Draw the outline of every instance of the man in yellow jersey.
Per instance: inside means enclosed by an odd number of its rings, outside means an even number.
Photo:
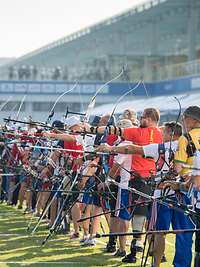
[[[176,167],[177,172],[184,177],[187,178],[187,174],[188,174],[192,171],[188,168],[184,168],[183,165],[184,164],[192,165],[194,157],[194,152],[195,154],[196,150],[200,148],[200,142],[199,144],[200,138],[200,107],[198,106],[190,106],[184,111],[182,119],[183,121],[183,125],[185,129],[185,134],[179,138],[179,141],[178,150],[175,155],[175,159]]]
[[[178,143],[178,149],[175,155],[174,161],[176,170],[182,179],[184,183],[178,182],[166,182],[171,188],[176,190],[180,190],[179,199],[182,203],[189,204],[189,200],[187,192],[183,193],[184,186],[180,185],[188,184],[191,174],[191,169],[185,166],[193,164],[194,155],[200,148],[200,106],[189,106],[184,112],[182,118],[185,134],[180,137]],[[173,264],[177,267],[191,266],[192,254],[192,233],[177,234],[176,242],[176,252]],[[186,220],[182,215],[182,220],[177,212],[177,216],[176,220],[179,222],[177,226],[181,229],[186,229],[192,228],[189,220]],[[183,257],[182,253],[188,256]]]

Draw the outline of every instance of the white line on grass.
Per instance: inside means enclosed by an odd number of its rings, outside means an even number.
[[[6,216],[15,215],[19,215],[19,213],[15,212],[17,213],[12,212],[8,213],[4,213],[6,212],[2,213],[0,211],[0,216],[4,216],[5,218],[6,219],[7,219]]]
[[[38,262],[30,261],[3,261],[1,262],[0,263],[1,264],[23,264],[21,265],[25,264],[24,265],[28,264],[26,265],[31,264],[67,264],[65,265],[70,264],[75,264],[86,265],[89,263],[79,262],[70,262],[72,261],[67,262],[63,262],[51,261],[53,262],[49,261],[45,261],[47,262],[43,261]]]
[[[4,237],[5,235],[5,237],[9,236],[7,237],[12,236],[17,236],[30,237],[28,235],[20,234],[11,234],[13,233],[9,234],[3,234],[5,233],[1,234],[0,232],[0,237]]]

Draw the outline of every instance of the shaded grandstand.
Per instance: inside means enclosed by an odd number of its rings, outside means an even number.
[[[105,20],[90,27],[85,28],[81,30],[23,56],[0,68],[0,79],[38,80],[96,80],[105,81],[116,75],[124,64],[127,64],[129,70],[128,77],[131,80],[137,80],[141,78],[147,81],[167,79],[178,76],[183,76],[196,73],[200,73],[200,64],[197,60],[200,59],[200,0],[153,0]],[[191,63],[185,63],[196,60],[196,61]]]

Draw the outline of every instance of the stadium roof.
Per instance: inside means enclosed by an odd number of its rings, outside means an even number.
[[[108,56],[135,56],[140,57],[147,56],[159,56],[185,53],[188,47],[188,22],[191,17],[191,12],[196,12],[200,15],[200,4],[198,0],[153,0],[105,20],[90,27],[85,28],[81,30],[23,56],[12,62],[13,65],[31,64],[35,65],[52,66],[59,66],[79,64],[82,62],[89,62],[91,58],[104,58]],[[196,38],[199,45],[200,43],[200,27],[198,26],[196,31],[197,35]]]

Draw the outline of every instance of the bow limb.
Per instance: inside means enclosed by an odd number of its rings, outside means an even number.
[[[21,101],[18,111],[16,116],[16,120],[18,120],[21,109],[24,102],[26,98],[26,95],[24,95]]]
[[[1,104],[0,109],[1,112],[3,108],[8,104],[12,97],[13,96],[9,96],[7,100]]]
[[[121,96],[117,99],[116,103],[113,108],[113,109],[109,117],[108,122],[105,128],[104,133],[101,139],[101,143],[105,143],[105,139],[108,134],[107,129],[107,125],[108,127],[111,123],[112,116],[113,116],[119,103],[120,103],[123,98],[129,94],[134,91],[140,86],[141,82],[140,80],[136,85]]]
[[[104,84],[96,91],[94,95],[91,99],[87,108],[85,117],[85,121],[89,121],[89,119],[91,112],[95,105],[97,95],[110,83],[118,79],[122,76],[124,72],[124,68],[122,68],[121,72],[115,77],[108,81]]]
[[[121,96],[117,99],[116,103],[112,111],[110,118],[113,116],[118,105],[125,96],[126,96],[137,89],[140,85],[141,83],[141,81],[139,81],[136,85]]]
[[[177,125],[181,115],[182,111],[182,109],[180,101],[177,97],[174,97],[174,98],[177,102],[179,107],[179,111],[175,122],[175,126],[172,132],[171,138],[170,141],[170,147],[171,149],[171,144],[175,133],[175,129]]]
[[[182,109],[180,101],[175,95],[174,98],[177,102],[179,107],[179,109],[178,113],[175,123],[175,125],[172,131],[170,140],[169,155],[169,163],[170,161],[171,160],[173,151],[172,150],[172,143],[174,136],[176,128],[177,125],[181,115],[182,111]]]
[[[75,84],[71,89],[70,89],[66,91],[59,96],[58,97],[52,107],[49,113],[48,117],[46,121],[46,124],[50,122],[52,117],[53,117],[54,113],[54,110],[56,105],[61,98],[68,93],[72,91],[77,87],[78,83],[77,80]]]

